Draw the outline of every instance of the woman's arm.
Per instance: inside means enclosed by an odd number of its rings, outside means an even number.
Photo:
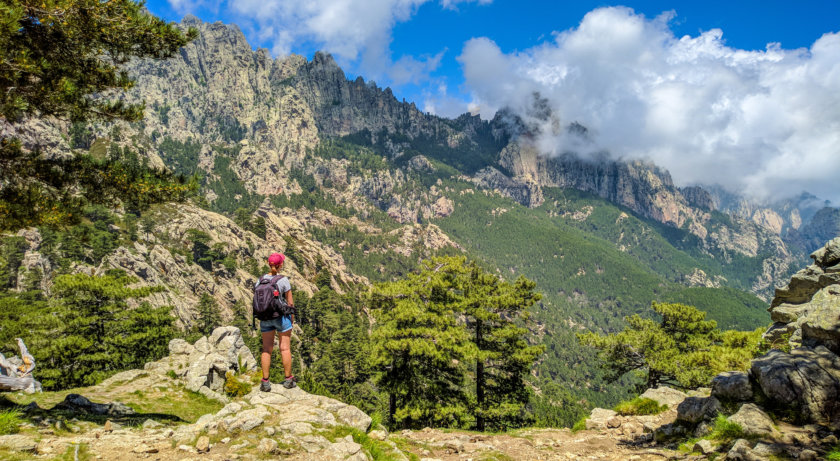
[[[289,290],[285,292],[285,294],[286,300],[288,305],[292,306],[294,305],[293,298],[291,290]],[[295,319],[294,314],[292,314],[291,318],[293,323],[294,323]]]

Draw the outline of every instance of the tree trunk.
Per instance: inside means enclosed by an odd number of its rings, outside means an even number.
[[[484,409],[484,393],[485,389],[484,364],[482,358],[479,356],[476,361],[476,394],[477,404],[476,425],[477,431],[484,431],[485,427],[485,421],[483,413]],[[476,345],[480,355],[482,344],[482,326],[481,321],[476,320]]]
[[[394,426],[394,416],[396,408],[396,396],[393,392],[389,394],[389,417],[388,422],[390,426]]]

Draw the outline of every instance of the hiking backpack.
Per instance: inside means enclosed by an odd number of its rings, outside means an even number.
[[[254,290],[253,305],[252,310],[254,319],[266,320],[270,320],[281,315],[289,315],[294,314],[294,306],[288,304],[283,295],[286,293],[280,293],[277,289],[276,283],[286,276],[278,274],[270,278],[261,277]]]

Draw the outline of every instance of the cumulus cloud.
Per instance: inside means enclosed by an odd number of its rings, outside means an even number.
[[[807,190],[837,203],[840,194],[836,184],[840,175],[840,33],[826,33],[808,49],[786,50],[772,43],[762,51],[741,50],[726,46],[722,30],[714,29],[695,36],[675,37],[668,25],[672,11],[650,20],[622,6],[592,10],[576,28],[556,34],[551,41],[520,52],[505,53],[489,38],[475,38],[466,43],[459,58],[474,105],[480,108],[483,116],[491,118],[497,109],[507,106],[540,131],[539,146],[547,155],[571,151],[586,155],[606,151],[617,157],[649,159],[670,170],[677,184],[718,184],[732,190],[767,199],[786,197]],[[565,128],[575,121],[588,129],[586,136]]]
[[[307,45],[329,52],[345,67],[363,74],[366,78],[383,79],[395,85],[423,82],[439,65],[445,49],[435,55],[422,57],[404,56],[393,58],[391,53],[392,31],[395,25],[410,20],[422,5],[433,0],[175,0],[168,0],[172,7],[182,13],[194,12],[198,9],[211,6],[228,10],[235,16],[235,22],[264,42],[271,42],[271,52],[277,56],[284,56]],[[490,3],[491,0],[440,0],[441,8],[454,9],[459,4],[471,2]]]

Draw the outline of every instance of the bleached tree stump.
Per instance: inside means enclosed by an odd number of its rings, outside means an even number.
[[[32,377],[32,373],[35,368],[35,359],[28,351],[22,339],[18,338],[16,339],[20,352],[20,358],[14,356],[8,359],[0,352],[0,391],[23,391],[27,393],[41,392],[41,384]]]

